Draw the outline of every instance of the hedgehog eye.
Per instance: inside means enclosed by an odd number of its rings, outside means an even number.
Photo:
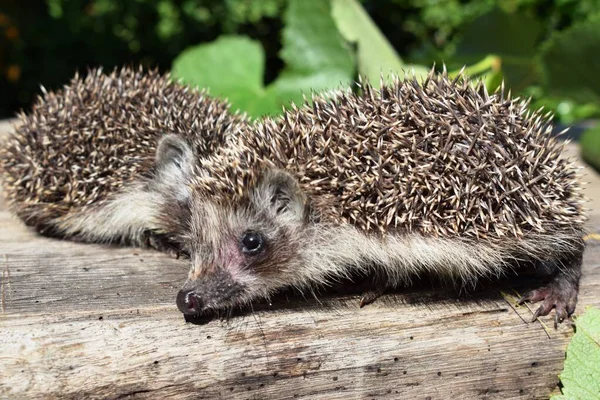
[[[249,255],[255,255],[259,253],[263,250],[265,242],[264,237],[260,233],[252,231],[248,231],[243,234],[241,240],[242,252]]]

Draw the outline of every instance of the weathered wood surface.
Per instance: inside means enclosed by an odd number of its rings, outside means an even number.
[[[320,303],[311,299],[281,298],[281,304],[257,305],[252,313],[202,325],[186,323],[174,304],[175,296],[187,273],[186,263],[152,251],[71,243],[39,237],[8,214],[4,205],[0,204],[0,257],[2,309],[0,315],[0,397],[9,399],[44,398],[225,398],[239,399],[290,398],[333,399],[337,398],[474,399],[544,399],[557,389],[558,375],[563,365],[565,349],[573,330],[567,325],[546,330],[539,322],[527,323],[532,314],[526,307],[516,308],[501,295],[501,291],[511,293],[512,282],[492,286],[467,298],[457,299],[437,290],[388,295],[367,308],[359,309],[356,296],[325,296]],[[600,306],[600,246],[591,241],[586,253],[578,313],[587,305]]]

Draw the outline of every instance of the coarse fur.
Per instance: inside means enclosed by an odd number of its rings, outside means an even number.
[[[184,179],[192,189],[180,212],[188,215],[175,230],[181,232],[192,259],[191,275],[178,297],[179,308],[186,314],[201,314],[247,303],[258,297],[268,297],[286,286],[306,290],[360,273],[373,273],[382,286],[399,287],[427,272],[469,284],[485,276],[498,276],[529,263],[554,275],[549,285],[523,298],[543,302],[535,317],[555,309],[558,323],[574,311],[580,274],[584,217],[576,167],[561,156],[562,145],[552,137],[549,116],[527,111],[527,101],[512,98],[501,89],[489,95],[481,81],[473,83],[463,75],[451,80],[447,75],[431,73],[423,82],[413,78],[398,80],[377,90],[366,84],[359,95],[343,94],[332,101],[315,97],[311,103],[285,113],[283,117],[245,127],[233,143],[204,158],[198,174]],[[161,215],[174,214],[165,209]]]
[[[196,160],[212,153],[224,143],[225,137],[247,121],[244,116],[230,113],[228,103],[208,97],[206,93],[185,86],[154,70],[124,68],[105,75],[101,69],[90,70],[86,77],[75,76],[61,91],[45,92],[35,103],[30,113],[20,115],[14,132],[0,151],[0,174],[10,209],[23,220],[43,234],[90,242],[121,243],[141,246],[149,244],[159,247],[166,245],[174,234],[165,230],[157,213],[164,201],[178,198],[186,188],[173,182],[180,182],[182,172],[189,173],[197,167]]]

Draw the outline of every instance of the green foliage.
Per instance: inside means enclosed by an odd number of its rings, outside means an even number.
[[[494,0],[465,1],[455,0],[416,0],[412,1],[394,0],[403,10],[404,17],[402,23],[404,29],[418,38],[417,42],[426,44],[425,49],[447,55],[452,48],[457,34],[461,29],[465,25],[494,8],[498,1]]]
[[[236,24],[256,23],[265,17],[272,18],[279,16],[280,13],[286,3],[286,0],[262,0],[258,1],[254,0],[225,0],[226,7],[232,24]]]
[[[210,89],[213,95],[227,97],[234,107],[255,117],[278,114],[290,102],[301,103],[305,94],[310,91],[322,92],[327,90],[345,86],[350,83],[356,71],[377,86],[381,77],[388,80],[392,74],[402,76],[405,71],[423,77],[428,73],[429,67],[404,63],[357,0],[334,0],[330,2],[319,0],[289,0],[283,19],[282,46],[279,55],[285,66],[274,81],[265,86],[262,78],[265,66],[263,50],[259,43],[243,37],[224,37],[212,43],[198,45],[182,53],[173,64],[174,76],[190,84]],[[471,58],[475,63],[467,69],[467,74],[485,76],[486,83],[492,90],[501,83],[500,56],[495,55],[487,56],[476,36],[477,28],[471,28],[464,44],[464,49],[471,49]],[[507,28],[514,30],[514,37],[523,36],[523,31],[538,36],[540,29],[525,19],[514,21],[503,13],[496,13],[482,23],[496,25],[494,29],[501,30]],[[516,50],[500,40],[495,42],[495,47],[503,58],[528,58],[535,41],[535,37],[528,41],[520,40],[521,47]],[[528,28],[520,29],[523,22],[529,23]],[[353,45],[354,55],[350,50],[349,44]]]
[[[489,54],[494,54],[500,58],[502,71],[507,86],[516,91],[520,91],[529,85],[538,81],[539,73],[537,60],[535,56],[542,31],[541,23],[536,19],[524,14],[510,14],[498,9],[494,10],[476,19],[465,27],[462,38],[457,49],[456,58],[466,64],[471,64],[483,58]]]
[[[600,14],[596,13],[588,20],[574,25],[567,29],[552,36],[544,48],[542,55],[544,70],[544,84],[547,91],[551,95],[564,97],[581,102],[592,102],[600,104],[600,77],[598,73],[600,69]]]
[[[600,171],[600,126],[596,126],[589,129],[584,132],[581,138],[581,154],[583,159],[589,164],[595,168]]]
[[[450,66],[456,67],[474,62],[487,54],[492,54],[498,57],[498,67],[494,69],[494,77],[488,77],[488,86],[492,86],[489,82],[493,78],[497,83],[501,76],[510,90],[519,95],[533,98],[532,108],[536,109],[542,106],[554,112],[558,120],[564,123],[572,123],[585,118],[600,116],[600,81],[592,71],[600,67],[600,59],[594,56],[600,53],[600,14],[587,15],[585,21],[580,21],[562,30],[555,30],[548,34],[548,22],[525,11],[540,7],[537,1],[531,0],[527,6],[524,1],[510,12],[506,11],[508,2],[504,4],[504,10],[496,8],[465,25],[462,33],[456,43],[456,49],[450,61]],[[557,10],[571,6],[578,11],[584,2],[576,5],[566,0],[554,4],[546,14],[560,16]],[[559,26],[559,18],[554,18],[553,27]]]
[[[213,45],[220,36],[248,36],[255,50],[260,44],[260,63],[254,66],[254,91],[262,99],[256,103],[242,98],[252,91],[240,84],[243,93],[227,95],[242,101],[257,115],[279,109],[279,103],[300,99],[300,92],[331,87],[332,80],[338,85],[346,81],[348,69],[328,68],[328,52],[319,52],[323,73],[319,76],[314,65],[305,71],[303,64],[311,63],[310,52],[313,46],[302,47],[285,36],[295,29],[287,11],[300,4],[290,0],[47,0],[43,2],[1,2],[0,7],[0,98],[0,117],[9,116],[20,108],[28,106],[42,84],[49,89],[56,89],[66,82],[75,71],[101,65],[108,69],[125,64],[156,66],[165,71],[171,67],[175,58],[191,46]],[[591,20],[600,8],[600,0],[418,0],[320,0],[321,13],[331,3],[336,27],[353,54],[355,71],[377,84],[381,73],[414,69],[420,75],[433,64],[455,70],[467,64],[484,77],[491,89],[504,79],[515,94],[534,97],[533,106],[547,105],[563,123],[598,115],[597,81],[595,60],[598,24]],[[298,37],[307,37],[312,44],[319,41],[317,34],[328,35],[320,30],[312,31],[310,15],[293,12],[300,24],[306,23],[304,32],[299,24]],[[334,63],[339,55],[334,51],[330,56]]]
[[[384,27],[383,31],[396,48],[405,48],[400,39],[406,40],[406,36],[402,32],[411,33],[417,40],[410,40],[407,49],[412,49],[422,57],[447,59],[452,57],[456,43],[465,27],[478,18],[498,8],[509,14],[519,13],[537,17],[539,21],[544,21],[544,36],[555,30],[563,29],[578,21],[585,20],[589,14],[600,9],[600,0],[559,0],[551,2],[544,0],[473,0],[469,1],[459,0],[392,0],[394,11],[386,10],[381,10],[385,15],[379,14],[380,10],[377,0],[367,1],[366,6],[375,15],[380,17],[376,19],[380,27]],[[398,30],[398,24],[403,28]],[[416,43],[417,47],[412,46]]]
[[[585,400],[600,399],[600,309],[588,308],[584,314],[576,319],[576,332],[568,346],[564,369],[560,376],[562,387],[562,395],[553,396],[551,400]]]
[[[169,69],[174,58],[191,45],[212,41],[223,33],[250,34],[257,40],[267,43],[267,48],[276,55],[278,36],[271,34],[270,27],[265,21],[269,18],[278,18],[287,0],[158,0],[47,0],[31,2],[0,2],[0,107],[0,118],[11,116],[21,108],[27,108],[39,91],[40,83],[49,89],[56,89],[66,83],[77,70],[83,72],[90,67],[103,66],[108,69],[126,64],[141,64],[165,71]],[[270,60],[274,57],[270,53],[266,58]]]
[[[340,32],[348,42],[355,44],[357,49],[358,72],[376,86],[380,85],[380,77],[389,77],[391,73],[402,76],[404,72],[412,72],[419,77],[427,74],[428,69],[419,65],[406,65],[357,0],[332,0],[332,13]]]
[[[282,39],[283,47],[279,55],[286,65],[275,81],[265,86],[263,80],[265,61],[265,55],[260,43],[243,37],[223,37],[212,43],[195,46],[181,54],[173,63],[173,75],[190,84],[209,89],[213,95],[227,97],[231,102],[233,107],[246,111],[250,116],[259,117],[266,114],[277,114],[281,112],[282,107],[290,102],[300,103],[304,92],[312,90],[322,91],[349,84],[354,76],[354,61],[350,52],[337,30],[330,12],[329,4],[320,0],[290,0],[289,5],[284,17],[285,25]]]
[[[541,87],[533,86],[523,92],[523,95],[535,99],[531,102],[530,109],[536,110],[542,107],[548,110],[552,110],[555,114],[557,120],[566,125],[571,125],[583,120],[595,118],[600,115],[600,105],[592,102],[586,103],[579,103],[569,99],[550,95],[545,95]]]

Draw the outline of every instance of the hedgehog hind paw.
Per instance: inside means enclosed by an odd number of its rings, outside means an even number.
[[[526,302],[536,303],[541,302],[540,306],[536,310],[532,318],[532,322],[538,319],[538,317],[548,315],[555,308],[555,314],[554,323],[555,329],[561,323],[572,315],[575,309],[577,298],[577,288],[571,285],[563,285],[552,284],[538,289],[533,290],[518,300],[518,304],[522,305]]]

